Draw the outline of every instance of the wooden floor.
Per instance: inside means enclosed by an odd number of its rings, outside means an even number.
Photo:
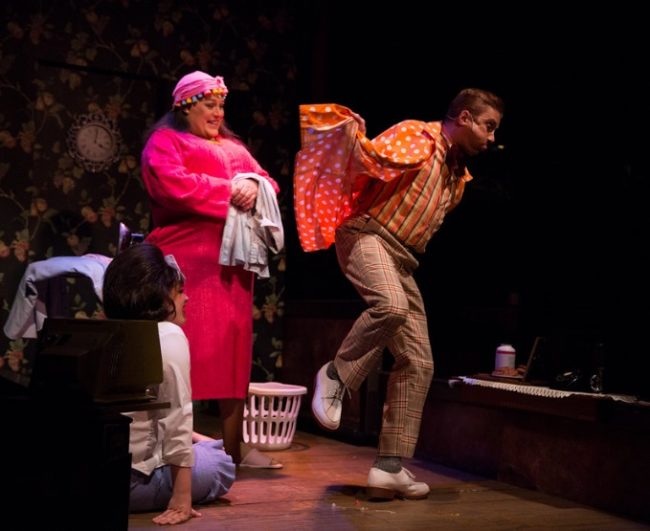
[[[650,529],[650,525],[637,522],[536,492],[489,480],[418,460],[412,460],[405,465],[432,488],[428,500],[414,501],[368,502],[364,490],[367,474],[375,453],[374,448],[353,446],[321,436],[297,432],[290,449],[271,453],[286,465],[280,471],[240,469],[236,481],[229,493],[218,502],[197,508],[203,515],[182,525],[183,530],[288,530],[292,531],[313,530],[457,530],[525,530],[546,529],[615,531]],[[150,521],[155,514],[134,514],[129,517],[129,530],[160,528]],[[216,436],[212,418],[198,415],[196,425],[205,433]]]

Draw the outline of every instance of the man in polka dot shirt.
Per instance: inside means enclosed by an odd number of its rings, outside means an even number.
[[[503,115],[503,101],[497,96],[484,90],[469,88],[461,91],[452,101],[444,119],[438,122],[403,121],[371,140],[365,136],[365,121],[349,109],[335,104],[304,105],[300,107],[302,147],[296,158],[294,178],[294,203],[300,242],[305,251],[324,249],[335,243],[339,266],[368,305],[342,343],[334,359],[323,366],[316,375],[312,410],[319,423],[327,429],[337,429],[340,423],[343,393],[346,388],[357,390],[370,372],[376,367],[386,346],[395,359],[390,373],[377,458],[369,471],[367,493],[370,498],[391,499],[396,496],[412,499],[427,498],[429,485],[418,481],[402,464],[402,459],[413,456],[419,433],[422,411],[433,373],[433,361],[423,300],[413,277],[418,262],[414,255],[424,252],[427,243],[440,226],[445,216],[461,199],[466,183],[472,179],[464,164],[465,158],[486,150],[493,141]]]

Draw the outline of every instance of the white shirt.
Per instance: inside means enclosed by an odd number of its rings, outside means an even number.
[[[132,467],[148,476],[156,467],[171,464],[183,467],[191,467],[194,463],[194,455],[192,447],[193,420],[190,377],[190,357],[188,341],[182,329],[176,324],[167,321],[158,323],[163,365],[163,381],[158,388],[158,402],[170,402],[170,408],[124,413],[133,419],[130,429],[130,451],[132,455]]]

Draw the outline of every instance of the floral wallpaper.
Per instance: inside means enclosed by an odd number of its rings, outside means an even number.
[[[120,221],[136,232],[146,233],[151,229],[147,199],[140,177],[139,159],[145,131],[167,110],[172,88],[180,76],[197,69],[224,76],[230,90],[225,117],[232,129],[246,141],[255,157],[280,184],[282,214],[287,215],[292,159],[296,150],[295,39],[293,8],[286,2],[204,2],[117,0],[90,2],[70,0],[52,3],[9,2],[0,7],[0,248],[0,317],[4,325],[25,267],[31,262],[55,256],[95,253],[115,256]],[[252,315],[255,325],[253,381],[273,380],[282,364],[282,327],[285,255],[273,256],[271,279],[258,281]],[[29,380],[34,340],[11,341],[0,335],[0,375],[22,383]],[[102,311],[98,300],[74,278],[68,279],[65,293],[70,311],[79,318],[96,317]],[[80,127],[93,120],[104,125],[105,149],[94,153],[73,141]]]

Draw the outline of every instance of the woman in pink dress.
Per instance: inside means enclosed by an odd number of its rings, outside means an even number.
[[[225,449],[240,466],[278,468],[282,465],[254,450],[241,446],[243,414],[252,365],[252,338],[253,274],[240,266],[223,266],[219,264],[220,247],[229,204],[246,211],[255,205],[259,184],[253,179],[232,180],[239,173],[254,173],[269,181],[277,194],[278,186],[224,123],[224,109],[227,89],[222,78],[196,71],[181,78],[174,89],[172,109],[155,125],[142,153],[142,177],[150,199],[154,229],[146,239],[159,246],[165,254],[173,254],[186,277],[185,287],[189,300],[184,330],[189,340],[191,356],[191,382],[194,400],[218,399]]]

